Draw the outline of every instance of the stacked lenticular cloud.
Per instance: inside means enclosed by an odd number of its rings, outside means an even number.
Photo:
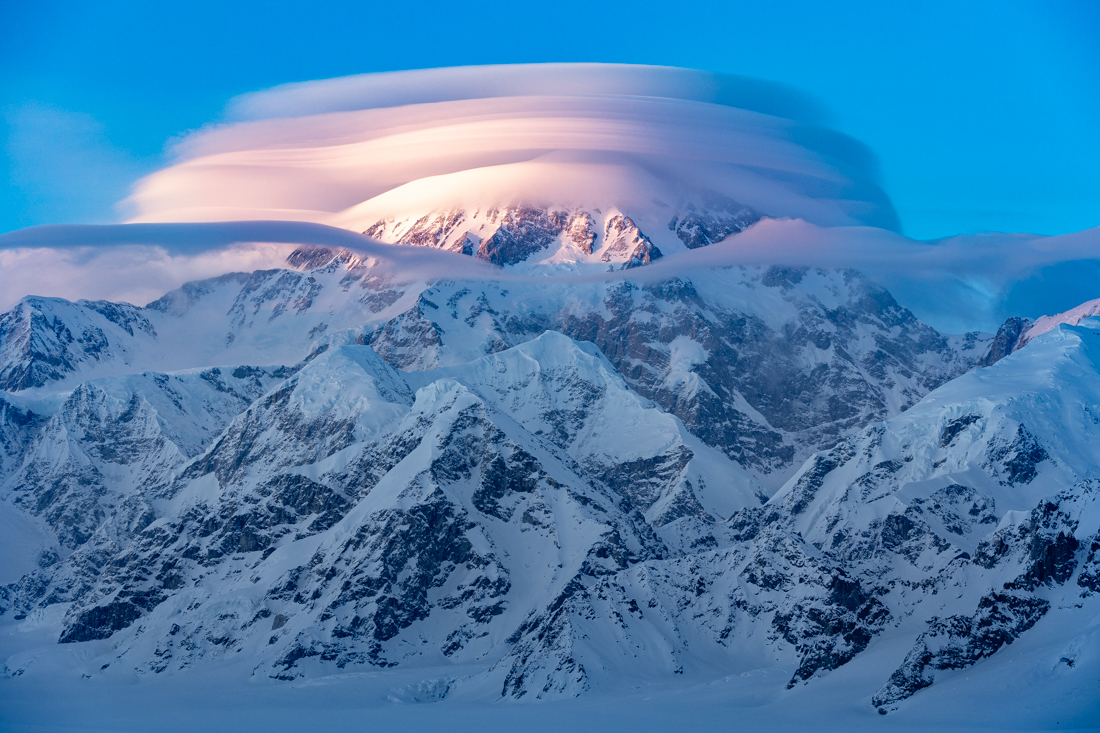
[[[825,226],[860,224],[897,229],[897,219],[890,202],[874,180],[873,158],[859,143],[820,126],[814,105],[791,90],[757,81],[682,69],[594,64],[551,64],[395,72],[289,85],[242,97],[230,105],[227,122],[190,136],[177,148],[178,162],[140,181],[129,201],[135,222],[271,219],[312,221],[363,231],[380,221],[441,210],[529,205],[615,209],[633,218],[651,237],[690,205],[700,209],[728,206],[730,199],[769,217],[796,217]]]

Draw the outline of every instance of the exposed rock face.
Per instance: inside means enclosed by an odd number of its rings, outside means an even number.
[[[117,346],[127,340],[142,340],[157,336],[155,330],[139,309],[127,304],[84,301],[74,304],[59,299],[28,298],[0,318],[0,390],[17,391],[38,387],[63,378],[89,362],[100,362],[127,354]]]
[[[1045,600],[1023,595],[993,592],[980,599],[976,612],[972,616],[954,615],[944,619],[934,618],[929,624],[928,630],[921,635],[900,668],[892,674],[890,680],[872,699],[872,704],[885,714],[888,707],[933,684],[935,670],[963,669],[992,654],[1030,628],[1049,610],[1049,603]]]
[[[476,256],[502,266],[512,266],[560,256],[569,261],[615,263],[624,268],[642,266],[662,257],[662,251],[639,227],[637,218],[614,209],[522,205],[518,206],[491,206],[474,210],[458,208],[434,211],[423,215],[381,219],[364,231],[365,235],[385,242],[404,245],[432,247]],[[689,203],[668,223],[668,230],[676,236],[667,240],[677,249],[694,249],[718,242],[749,227],[761,218],[758,213],[733,201],[715,199],[707,205]]]
[[[80,384],[37,434],[11,480],[10,500],[32,514],[43,517],[55,531],[62,546],[72,550],[87,542],[107,517],[125,503],[126,497],[140,488],[157,486],[169,479],[176,468],[201,451],[240,412],[267,389],[287,376],[287,370],[239,367],[230,371],[214,368],[197,373],[171,375],[147,373],[123,378],[107,378]]]
[[[504,623],[518,625],[528,612],[569,589],[580,597],[600,578],[670,552],[658,532],[683,540],[708,536],[717,518],[759,500],[751,477],[692,437],[678,421],[632,393],[602,355],[555,333],[459,370],[423,376],[414,402],[406,382],[366,346],[346,346],[324,354],[242,412],[204,452],[160,484],[136,486],[126,500],[149,508],[158,500],[178,508],[121,533],[117,511],[58,568],[27,579],[14,590],[17,606],[74,600],[60,641],[70,643],[110,637],[140,621],[162,635],[148,664],[155,670],[249,645],[252,633],[261,634],[273,676],[296,677],[306,660],[384,666],[405,661],[403,630],[438,625],[437,649],[444,657],[475,658],[488,652],[487,631]],[[279,609],[283,642],[271,641],[253,617],[230,611],[195,623],[159,624],[165,607],[205,604],[223,607],[241,561],[252,565],[249,576],[266,588],[266,606]],[[539,654],[507,685],[517,697],[534,691],[575,692],[588,684],[583,673],[551,686],[564,660]],[[308,564],[283,568],[313,535],[321,538]],[[637,426],[637,437],[607,435],[612,421],[625,419]],[[84,566],[92,554],[117,558],[93,575]],[[628,496],[591,477],[591,472],[612,476],[631,490]],[[652,512],[655,526],[649,525],[632,498]],[[317,481],[296,473],[308,464]],[[673,507],[687,504],[695,511],[676,514]],[[560,642],[575,644],[572,632]]]
[[[566,228],[567,239],[571,242],[582,252],[591,255],[596,238],[596,223],[591,215],[586,211],[581,211],[573,214],[570,218]]]
[[[45,417],[38,415],[32,410],[18,406],[7,399],[0,397],[0,482],[7,478],[19,465],[33,437],[45,422]]]
[[[871,701],[883,713],[935,681],[935,672],[969,667],[1014,641],[1050,611],[1052,605],[1041,593],[1041,589],[1062,586],[1073,577],[1077,568],[1080,543],[1075,535],[1079,528],[1082,514],[1088,515],[1088,507],[1095,503],[1097,488],[1090,482],[1042,501],[1021,523],[1000,528],[981,540],[971,562],[987,570],[1019,571],[1019,575],[978,599],[975,612],[930,618],[927,630],[920,635],[902,664]],[[1078,584],[1088,587],[1090,576],[1083,570]]]
[[[949,383],[900,416],[811,459],[770,502],[792,518],[791,528],[862,582],[888,586],[894,612],[908,615],[938,589],[962,588],[958,603],[940,603],[943,612],[928,617],[909,654],[872,701],[884,714],[949,670],[969,667],[1024,634],[1059,603],[1068,604],[1073,577],[1088,594],[1092,576],[1086,567],[1100,506],[1096,484],[1086,476],[1100,456],[1089,444],[1096,420],[1067,443],[1060,429],[1039,439],[1026,425],[1061,425],[1068,407],[1092,402],[1094,386],[1065,394],[1063,386],[1088,381],[1099,340],[1093,330],[1064,331],[984,371],[971,373]]]
[[[466,219],[465,213],[459,209],[425,216],[419,219],[403,233],[397,243],[402,245],[419,246],[442,247],[456,230]],[[384,228],[384,222],[380,222],[364,233],[370,236],[377,236],[381,234]],[[455,250],[453,243],[450,249]]]
[[[476,256],[501,266],[515,265],[543,252],[556,243],[569,243],[581,254],[590,255],[596,238],[594,217],[587,210],[531,206],[490,207],[472,212],[460,209],[433,212],[415,219],[396,221],[392,218],[379,221],[363,232],[368,236],[401,245],[434,247]]]
[[[294,364],[332,343],[359,338],[399,369],[426,369],[462,362],[524,342],[551,328],[599,346],[633,388],[678,416],[706,442],[762,476],[788,471],[813,449],[828,447],[849,431],[892,414],[981,359],[982,339],[949,340],[918,321],[887,294],[855,273],[769,268],[736,268],[634,285],[631,281],[576,283],[550,288],[477,282],[395,284],[358,256],[313,248],[294,252],[290,262],[306,271],[274,270],[228,276],[186,286],[135,312],[150,328],[110,333],[100,354],[58,368],[53,350],[10,351],[0,368],[10,374],[36,374],[42,383],[76,384],[99,373],[124,373],[138,366],[160,372],[204,362],[231,363],[238,357],[262,355],[269,362]],[[47,343],[56,329],[102,316],[89,305],[51,301],[26,338]],[[605,237],[604,249],[622,244],[623,267],[654,254],[632,221],[619,215]],[[586,218],[561,215],[560,224],[591,234]],[[205,353],[181,347],[188,343],[203,343]],[[349,328],[366,332],[348,336]]]
[[[712,206],[704,208],[689,204],[681,215],[673,218],[669,223],[669,229],[674,232],[687,248],[694,249],[719,242],[729,236],[743,231],[761,218],[757,212],[732,200],[720,200],[712,202]]]
[[[623,269],[644,265],[662,256],[660,252],[630,218],[617,214],[608,220],[605,229],[601,260],[607,262],[624,259]]]
[[[533,254],[546,249],[555,238],[559,236],[566,227],[567,221],[563,212],[542,210],[531,208],[520,208],[489,212],[490,219],[498,221],[498,227],[494,233],[482,241],[477,252],[477,257],[501,265],[513,265],[525,260]]]
[[[986,355],[981,362],[982,367],[990,365],[1010,354],[1022,345],[1023,337],[1034,324],[1029,319],[1016,317],[1009,317],[1000,327],[992,342]]]
[[[468,360],[524,341],[549,328],[597,345],[634,389],[673,413],[703,440],[761,475],[784,471],[814,448],[830,446],[847,432],[914,402],[934,387],[969,368],[983,354],[980,340],[963,352],[916,319],[885,292],[857,274],[775,268],[732,269],[719,278],[702,274],[641,285],[623,281],[573,288],[559,296],[536,291],[518,296],[515,287],[473,286],[466,283],[442,283],[425,291],[416,307],[372,331],[366,341],[398,369],[423,369]],[[803,289],[829,295],[804,296]]]

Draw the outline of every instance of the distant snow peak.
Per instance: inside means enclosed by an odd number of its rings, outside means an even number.
[[[739,233],[760,219],[761,215],[750,208],[730,199],[712,196],[707,207],[698,207],[694,204],[688,204],[682,214],[673,218],[668,225],[688,249],[694,249],[719,242],[731,235]]]
[[[607,262],[625,259],[623,269],[643,265],[661,257],[661,253],[628,216],[614,215],[607,220],[604,232],[604,244],[601,250],[600,261]]]
[[[645,265],[663,256],[662,250],[638,223],[638,219],[613,207],[565,207],[526,205],[455,207],[430,211],[426,214],[394,215],[379,219],[363,231],[364,235],[387,243],[437,248],[473,256],[503,266],[525,265],[525,269],[565,265],[594,269],[601,263],[610,263],[624,269]],[[660,226],[659,207],[641,212],[645,220],[651,222],[650,232],[662,235],[665,250],[679,251],[707,246],[743,231],[761,218],[756,212],[733,201],[712,196],[713,206],[706,207],[689,204],[665,226]]]
[[[1026,346],[1035,338],[1051,331],[1061,325],[1077,325],[1086,319],[1100,316],[1100,298],[1086,302],[1062,313],[1043,316],[1034,321],[1027,318],[1010,317],[1000,326],[983,365],[991,364]]]
[[[1076,325],[1085,319],[1100,316],[1100,299],[1095,299],[1084,303],[1065,312],[1049,316],[1040,317],[1026,331],[1020,339],[1019,348],[1025,345],[1033,339],[1052,330],[1062,324]]]

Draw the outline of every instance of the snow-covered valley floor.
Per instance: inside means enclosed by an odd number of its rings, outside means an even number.
[[[1056,625],[1047,617],[1014,643],[970,668],[938,677],[937,683],[886,716],[879,715],[867,701],[908,650],[912,639],[901,635],[873,641],[859,664],[845,665],[810,684],[784,689],[792,670],[769,668],[714,679],[656,680],[647,685],[564,700],[480,702],[439,696],[460,669],[442,668],[435,679],[427,669],[376,670],[326,676],[287,683],[249,674],[247,661],[204,674],[84,676],[85,645],[58,647],[48,633],[29,624],[6,622],[0,629],[4,650],[42,650],[41,664],[35,672],[0,680],[0,729],[7,731],[164,731],[471,731],[491,733],[498,731],[815,731],[838,730],[915,731],[1100,730],[1100,619],[1091,610],[1080,609],[1074,624]]]

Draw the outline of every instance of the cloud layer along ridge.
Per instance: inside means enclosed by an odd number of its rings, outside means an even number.
[[[698,250],[674,252],[644,269],[598,277],[661,278],[700,267],[752,264],[855,268],[888,287],[900,303],[942,331],[993,330],[1009,315],[1036,316],[1061,312],[1100,295],[1100,228],[1052,238],[1015,233],[964,236],[919,243],[901,236],[892,206],[876,183],[874,158],[861,144],[822,127],[823,114],[812,101],[789,89],[748,79],[670,68],[588,64],[553,64],[394,72],[288,85],[234,99],[222,122],[180,142],[175,164],[140,181],[129,201],[135,225],[35,227],[0,236],[0,311],[27,295],[124,300],[142,305],[188,280],[282,265],[296,244],[319,244],[359,250],[401,277],[517,277],[459,254],[378,244],[356,234],[383,217],[425,213],[452,205],[548,204],[645,210],[659,214],[708,195],[729,196],[772,217],[721,243]]]
[[[932,243],[920,242],[874,227],[822,227],[790,219],[766,220],[722,242],[664,258],[648,266],[627,271],[556,277],[557,283],[622,277],[643,282],[684,275],[703,268],[782,263],[791,266],[858,269],[888,288],[901,304],[941,331],[994,330],[1009,315],[1055,314],[1089,299],[1100,279],[1100,228],[1055,237],[1015,234],[960,236]],[[465,256],[432,248],[385,245],[344,229],[310,223],[273,221],[34,227],[0,236],[0,310],[5,310],[27,294],[127,301],[142,305],[187,281],[226,273],[285,266],[285,258],[299,244],[345,248],[368,256],[378,269],[404,281],[460,278],[513,280],[530,277]]]

